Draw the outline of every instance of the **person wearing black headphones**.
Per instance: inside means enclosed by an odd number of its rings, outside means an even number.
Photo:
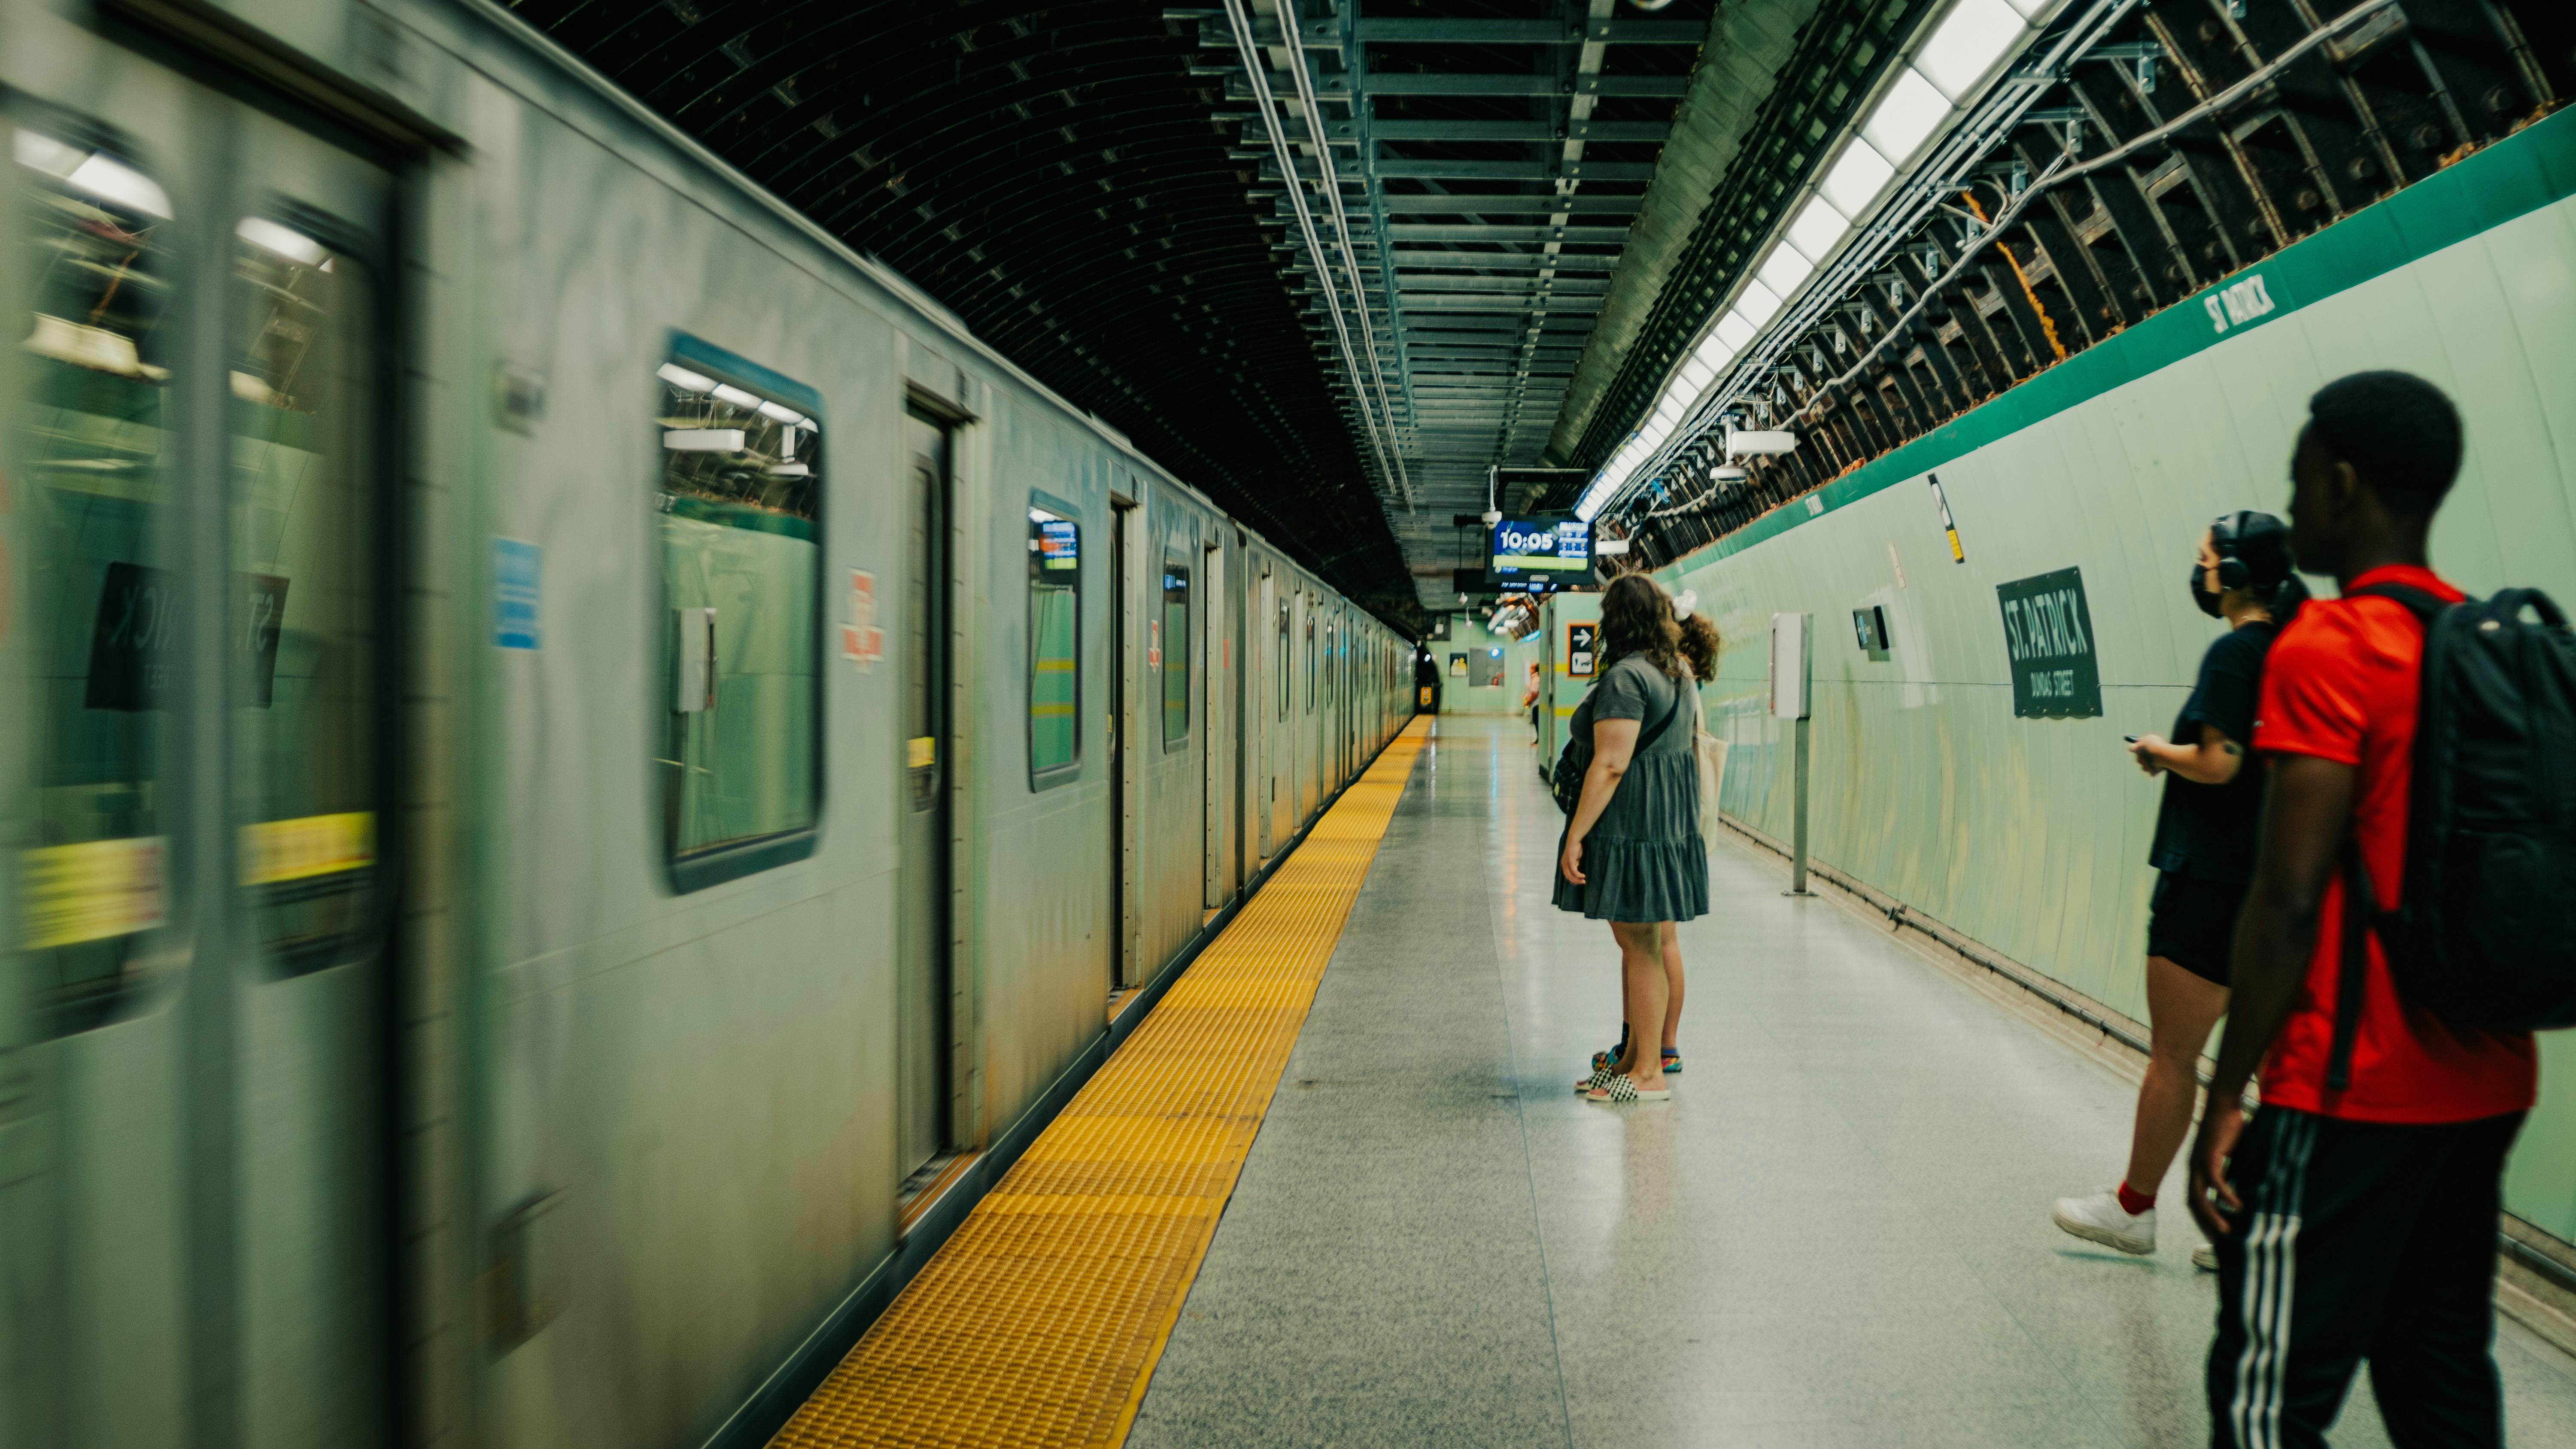
[[[2159,873],[2151,899],[2146,970],[2152,1050],[2137,1104],[2128,1167],[2121,1183],[2088,1196],[2057,1201],[2053,1220],[2064,1232],[2142,1256],[2155,1248],[2155,1194],[2191,1127],[2197,1090],[2197,1061],[2228,1003],[2231,937],[2251,875],[2264,782],[2248,757],[2265,657],[2278,630],[2306,595],[2292,568],[2286,525],[2273,515],[2246,510],[2217,517],[2199,540],[2188,584],[2196,607],[2229,627],[2205,652],[2195,686],[2167,736],[2131,736],[2127,746],[2142,772],[2167,778],[2149,861]],[[2192,1253],[2195,1265],[2214,1271],[2216,1259],[2205,1243]]]

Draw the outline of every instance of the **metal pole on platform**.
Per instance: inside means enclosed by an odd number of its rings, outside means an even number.
[[[1805,613],[1773,613],[1769,656],[1770,714],[1774,719],[1789,723],[1793,758],[1792,885],[1787,894],[1799,898],[1813,895],[1808,888],[1809,744],[1812,671],[1812,616]]]

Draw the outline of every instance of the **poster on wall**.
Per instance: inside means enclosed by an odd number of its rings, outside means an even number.
[[[1591,677],[1596,671],[1596,655],[1599,631],[1598,621],[1569,621],[1566,625],[1566,672],[1571,677]]]
[[[2012,683],[2014,715],[2023,718],[2082,718],[2102,715],[2098,669],[2093,644],[2093,631],[2079,568],[2058,571],[1997,585]]]
[[[1464,678],[1467,674],[1466,654],[1462,651],[1453,651],[1448,654],[1447,673],[1452,677]]]
[[[1492,647],[1479,652],[1477,677],[1472,681],[1472,687],[1483,688],[1499,688],[1503,683],[1505,652],[1501,647]]]

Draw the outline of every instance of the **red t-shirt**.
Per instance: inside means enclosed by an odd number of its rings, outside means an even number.
[[[2339,871],[2325,892],[2308,976],[2267,1056],[2261,1079],[2262,1101],[2340,1119],[2407,1124],[2459,1122],[2528,1109],[2536,1097],[2536,1058],[2531,1035],[2455,1027],[2397,995],[2376,935],[2369,941],[2365,993],[2345,1092],[2326,1089],[2341,958],[2343,882]],[[2252,743],[2262,753],[2311,755],[2359,767],[2353,822],[2372,887],[2383,909],[2393,909],[2401,897],[2423,631],[2415,616],[2396,601],[2364,596],[2309,602],[2275,641],[2267,662]],[[2392,565],[2364,573],[2351,586],[2384,583],[2412,586],[2453,602],[2464,595],[2425,568]]]

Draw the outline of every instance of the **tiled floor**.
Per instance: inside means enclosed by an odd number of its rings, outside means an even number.
[[[1208,1445],[1955,1446],[2185,1446],[2207,1442],[2199,1378],[2213,1315],[2213,1283],[2188,1265],[2191,1229],[2176,1215],[2155,1258],[2131,1259],[2065,1238],[2047,1220],[2051,1198],[2108,1180],[2123,1154],[2134,1088],[1827,902],[1783,900],[1784,868],[1747,847],[1714,860],[1714,914],[1681,932],[1691,975],[1683,1038],[1688,1064],[1670,1105],[1619,1110],[1584,1104],[1569,1088],[1590,1053],[1616,1037],[1615,955],[1605,927],[1555,912],[1545,898],[1558,825],[1519,721],[1451,720],[1417,767],[1134,1427],[1136,1449]],[[2507,1322],[2499,1346],[2515,1446],[2576,1445],[2576,1363]],[[2334,1436],[2339,1447],[2386,1444],[2363,1385]]]

